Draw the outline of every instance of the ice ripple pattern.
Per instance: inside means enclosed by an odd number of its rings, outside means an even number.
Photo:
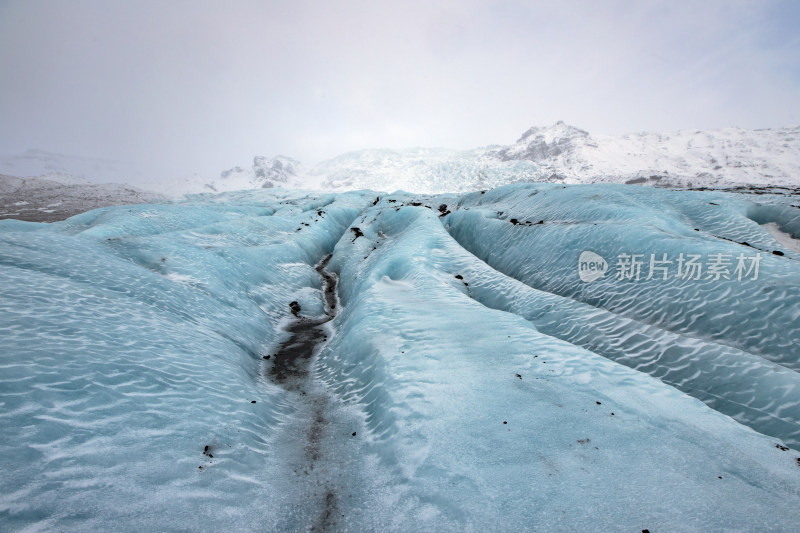
[[[794,529],[799,520],[800,472],[797,461],[798,426],[798,256],[767,254],[780,246],[761,224],[774,223],[793,234],[796,199],[613,186],[519,184],[480,194],[425,196],[363,192],[330,195],[280,189],[196,196],[173,204],[103,208],[51,225],[0,221],[0,489],[0,526],[5,530],[306,530],[311,523],[336,531],[643,530]],[[760,279],[743,283],[616,282],[608,277],[588,285],[577,280],[577,255],[588,248],[610,259],[622,250],[639,253],[764,251]],[[338,275],[341,310],[331,324],[331,337],[314,360],[304,404],[268,379],[269,355],[282,340],[293,299],[309,314],[321,311],[320,282],[313,265],[332,252],[329,270]]]
[[[785,198],[760,198],[758,203],[740,195],[646,189],[605,185],[570,188],[537,185],[512,188],[509,195],[497,190],[460,200],[461,208],[448,217],[449,232],[462,246],[483,260],[477,267],[481,282],[471,285],[475,295],[489,305],[512,311],[530,320],[538,329],[663,380],[761,432],[779,437],[795,447],[800,441],[800,256],[782,247],[749,216],[754,210],[785,214],[774,220],[790,228],[796,208]],[[677,257],[679,253],[708,255],[717,252],[732,255],[762,253],[758,280],[646,280],[646,269],[639,281],[614,279],[613,264],[619,253]],[[578,279],[578,257],[583,250],[595,251],[608,260],[610,269],[605,278],[588,284]],[[544,223],[528,225],[508,223],[511,218]],[[771,250],[784,250],[784,256],[774,256]],[[505,292],[498,289],[510,283],[513,288]],[[512,291],[513,297],[500,297]]]
[[[304,290],[319,290],[312,264],[331,247],[368,200],[364,195],[325,196],[233,193],[221,199],[196,198],[178,205],[129,206],[92,211],[53,226],[5,221],[0,229],[0,425],[3,437],[0,441],[0,522],[6,531],[33,525],[38,529],[195,530],[228,527],[251,530],[275,522],[273,510],[241,504],[265,499],[276,486],[266,465],[274,455],[275,432],[293,409],[280,389],[262,378],[263,355],[284,335],[278,326],[288,312],[286,304]]]

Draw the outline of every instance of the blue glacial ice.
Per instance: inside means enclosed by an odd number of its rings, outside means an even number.
[[[775,239],[770,223],[789,236],[800,237],[798,199],[714,192],[676,191],[608,185],[572,186],[522,183],[482,193],[430,196],[360,192],[326,194],[278,189],[197,196],[171,204],[102,208],[53,225],[0,221],[0,527],[4,530],[258,530],[327,531],[794,530],[800,521],[800,313],[800,254]],[[617,279],[613,269],[623,253],[658,256],[760,254],[758,279],[691,279],[651,277]],[[308,320],[324,316],[322,282],[314,267],[331,254],[326,270],[338,279],[338,315],[324,326],[328,340],[315,351],[306,377],[290,388],[272,379],[271,370],[294,320],[291,301]],[[589,284],[579,280],[578,257],[588,249],[608,261],[608,273]]]

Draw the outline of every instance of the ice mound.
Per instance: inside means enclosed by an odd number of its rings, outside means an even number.
[[[576,186],[521,184],[480,193],[427,196],[365,192],[322,194],[278,189],[196,196],[171,204],[101,208],[53,225],[0,221],[0,471],[0,524],[3,530],[296,530],[361,531],[609,530],[794,530],[799,521],[800,449],[800,255],[777,240],[766,225],[773,224],[790,239],[798,237],[796,197],[660,190],[608,185]],[[289,388],[271,378],[271,364],[291,339],[287,325],[316,320],[326,312],[317,264],[330,253],[326,271],[339,282],[335,318],[324,325],[327,339],[315,349],[308,373]],[[650,254],[656,258],[701,255],[705,267],[713,254],[731,255],[728,277],[689,279],[660,274],[647,278]],[[607,272],[588,283],[580,280],[579,256],[587,249],[605,261]],[[619,255],[642,255],[640,278],[617,276]],[[758,274],[733,274],[738,254],[760,257]]]
[[[265,464],[280,462],[273,438],[293,411],[281,389],[264,378],[265,355],[283,336],[280,326],[297,294],[320,289],[313,263],[328,252],[368,200],[361,194],[314,197],[297,195],[285,198],[265,192],[196,199],[177,205],[126,206],[93,211],[53,225],[4,221],[0,233],[0,335],[2,339],[0,383],[1,442],[0,521],[6,531],[34,526],[40,529],[150,530],[257,529],[275,522],[277,514],[265,503],[280,486]]]

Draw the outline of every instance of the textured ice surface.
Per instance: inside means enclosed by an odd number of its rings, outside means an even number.
[[[101,530],[269,528],[278,515],[268,502],[281,485],[264,465],[277,463],[274,436],[293,411],[279,388],[264,379],[263,356],[281,338],[280,323],[289,314],[288,303],[319,288],[319,279],[312,265],[331,248],[367,202],[361,194],[314,197],[251,193],[196,200],[173,206],[140,206],[99,209],[52,226],[4,220],[0,233],[0,338],[0,421],[3,437],[0,441],[0,521],[4,530],[33,526],[58,530],[73,528]]]
[[[558,186],[514,187],[462,199],[462,208],[448,217],[449,230],[459,243],[499,271],[523,283],[511,300],[493,287],[482,297],[489,305],[512,309],[532,321],[540,330],[657,377],[759,430],[783,438],[795,445],[800,444],[800,373],[800,272],[797,253],[781,245],[757,221],[767,217],[798,235],[795,225],[800,209],[783,199],[760,199],[759,205],[731,194],[647,190],[628,187],[598,185],[575,188]],[[752,274],[738,281],[731,264],[730,280],[713,278],[704,270],[699,280],[678,278],[675,263],[666,281],[660,271],[648,281],[648,263],[639,280],[616,279],[611,270],[620,253],[643,254],[646,264],[651,254],[676,260],[679,254],[730,255],[733,263],[740,252],[749,258],[761,253],[758,280]],[[591,283],[582,283],[578,277],[578,257],[583,250],[595,251],[610,263],[608,275]],[[509,223],[511,219],[537,222],[530,225]]]
[[[480,193],[429,197],[365,192],[328,195],[279,190],[199,196],[171,205],[127,206],[95,210],[53,225],[0,221],[0,529],[175,530],[485,531],[490,530],[794,530],[799,521],[800,467],[796,450],[800,445],[800,255],[778,242],[765,226],[771,223],[788,236],[799,236],[797,198],[656,190],[622,186],[559,186],[527,184]],[[758,280],[616,280],[612,271],[618,254],[739,253],[762,254]],[[296,301],[302,317],[318,318],[324,313],[320,278],[313,266],[333,252],[328,271],[339,277],[339,314],[327,324],[328,340],[313,359],[309,375],[290,390],[269,377]],[[578,256],[588,249],[611,264],[606,276],[587,284],[578,278]]]

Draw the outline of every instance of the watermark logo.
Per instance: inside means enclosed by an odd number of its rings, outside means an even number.
[[[634,281],[656,279],[667,280],[671,278],[696,281],[701,280],[734,280],[741,281],[745,279],[758,280],[759,268],[762,258],[760,252],[751,256],[740,253],[738,255],[717,253],[704,257],[699,254],[680,254],[671,257],[666,254],[650,254],[648,259],[645,254],[623,253],[617,256],[614,275],[615,280],[627,280]],[[608,269],[608,263],[599,255],[590,251],[584,251],[579,255],[578,268],[579,277],[582,281],[588,283],[604,277]]]
[[[584,282],[587,283],[591,282],[603,277],[608,269],[608,264],[602,256],[590,251],[584,251],[579,255],[578,266],[578,271],[580,279]]]

